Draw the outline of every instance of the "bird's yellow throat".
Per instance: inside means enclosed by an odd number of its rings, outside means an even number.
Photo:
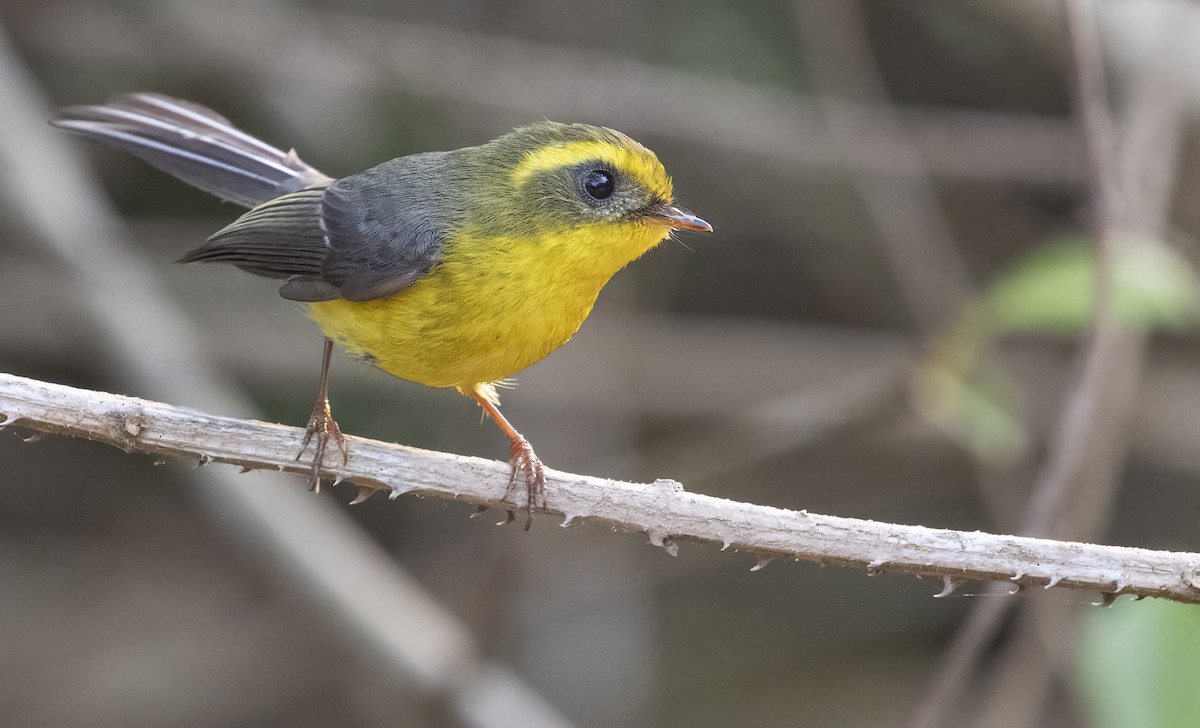
[[[670,233],[666,227],[638,222],[597,224],[559,229],[526,238],[491,238],[461,235],[448,241],[446,255],[430,274],[400,294],[384,299],[358,303],[338,300],[309,304],[309,314],[324,333],[352,354],[369,358],[376,366],[396,376],[436,387],[459,387],[498,381],[526,368],[569,340],[587,317],[602,287],[624,266],[658,244]]]

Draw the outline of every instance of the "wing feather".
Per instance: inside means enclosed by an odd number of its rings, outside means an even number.
[[[179,262],[220,262],[233,264],[255,274],[281,279],[318,275],[328,252],[320,222],[320,203],[324,190],[321,186],[278,197],[252,209],[237,220],[214,234],[201,246],[185,255]]]
[[[342,299],[362,302],[398,294],[429,273],[435,266],[443,246],[444,219],[436,200],[442,177],[440,173],[441,154],[399,158],[362,173],[273,199],[256,207],[209,238],[204,245],[188,253],[180,262],[228,262],[258,275],[286,280],[279,293],[287,299],[309,302]]]

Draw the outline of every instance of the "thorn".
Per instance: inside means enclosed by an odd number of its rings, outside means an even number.
[[[2,418],[0,418],[0,429],[2,429],[13,423],[15,421],[15,417],[11,417],[9,414],[4,414]]]
[[[1116,592],[1105,592],[1101,594],[1101,601],[1097,602],[1092,602],[1093,606],[1098,606],[1104,608],[1111,607],[1115,601],[1119,598],[1120,594]]]
[[[651,487],[659,488],[667,490],[673,493],[680,493],[684,492],[683,484],[678,481],[671,479],[660,478],[650,483]]]
[[[1047,583],[1042,588],[1048,590],[1055,587],[1063,581],[1063,577],[1059,575],[1055,575],[1050,577]]]
[[[242,465],[238,467],[238,473],[243,474],[251,472],[253,469],[253,467],[248,465]]]
[[[410,492],[415,489],[410,486],[406,486],[402,487],[398,486],[390,486],[390,490],[388,494],[388,500],[395,500],[401,496]]]
[[[506,510],[506,515],[505,519],[501,521],[496,523],[497,526],[504,526],[510,524],[516,520],[516,515],[514,511],[510,510]]]
[[[956,589],[962,584],[962,581],[953,578],[947,575],[943,575],[943,589],[932,597],[935,598],[945,598],[953,594]]]
[[[1017,572],[1011,577],[1009,577],[1009,581],[1018,582],[1025,577],[1025,573]]]
[[[482,504],[477,506],[473,512],[469,516],[469,518],[476,518],[484,514],[488,511],[488,506]]]
[[[364,502],[376,493],[378,489],[376,489],[361,485],[357,487],[357,495],[353,500],[349,502],[349,505],[356,505]]]
[[[564,519],[560,525],[560,527],[565,528],[569,527],[578,516],[575,514],[564,514]]]
[[[678,552],[678,545],[673,542],[670,536],[656,529],[649,529],[646,532],[650,544],[664,549],[670,556],[677,556]]]
[[[125,418],[123,424],[123,428],[127,434],[134,438],[135,438],[140,434],[142,427],[142,421],[141,417],[136,415]]]
[[[729,549],[732,545],[731,541],[727,540],[723,540],[722,545],[720,551],[725,551]]]
[[[46,436],[45,432],[38,431],[33,433],[26,437],[21,438],[25,443],[29,444],[33,444],[38,442],[42,440]]]
[[[336,475],[331,487],[336,486],[344,481],[344,476],[340,475]]]
[[[757,572],[764,569],[773,561],[778,557],[774,555],[764,555],[759,557],[757,561],[750,569],[751,572]]]

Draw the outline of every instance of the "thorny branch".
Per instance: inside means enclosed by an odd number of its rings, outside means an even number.
[[[756,555],[756,571],[777,557],[864,568],[871,574],[893,571],[943,578],[942,597],[964,581],[1009,581],[1020,587],[1056,587],[1100,591],[1106,605],[1123,593],[1200,604],[1200,555],[880,523],[754,505],[685,492],[672,480],[639,485],[547,470],[547,512],[565,516],[563,526],[582,518],[648,534],[651,543],[674,553],[677,538],[719,544]],[[298,428],[210,415],[161,403],[46,383],[0,373],[0,426],[18,425],[35,431],[81,437],[137,452],[239,465],[243,468],[307,472],[308,466],[293,459],[303,433]],[[406,492],[502,508],[508,467],[501,463],[415,449],[349,437],[350,463],[326,474],[357,485],[362,497],[380,489],[394,498]]]

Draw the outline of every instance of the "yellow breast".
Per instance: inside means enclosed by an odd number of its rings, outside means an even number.
[[[669,232],[662,226],[636,222],[579,226],[528,238],[485,238],[461,234],[447,240],[442,259],[431,273],[403,292],[389,298],[359,303],[338,300],[308,304],[309,314],[325,334],[353,354],[370,358],[378,367],[398,377],[437,387],[465,386],[502,380],[538,361],[570,339],[588,315],[602,287],[616,272],[664,239]]]

